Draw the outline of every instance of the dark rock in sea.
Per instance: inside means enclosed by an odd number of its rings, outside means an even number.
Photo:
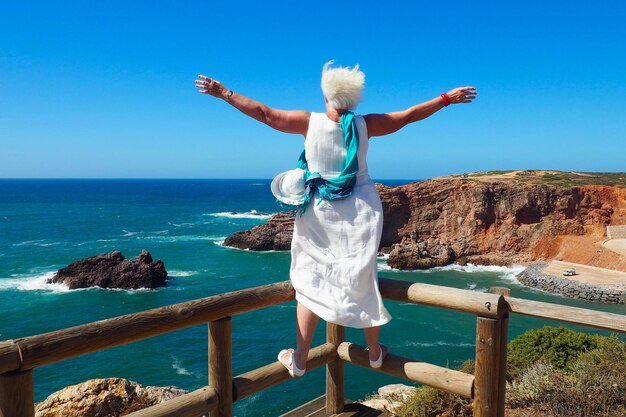
[[[161,260],[153,261],[151,254],[144,249],[135,259],[131,260],[126,259],[119,250],[87,258],[73,262],[68,266],[59,270],[49,282],[66,284],[70,289],[84,288],[96,286],[104,288],[111,288],[132,289],[161,287],[166,285],[167,272]]]
[[[295,211],[280,212],[272,216],[265,224],[255,227],[250,230],[238,232],[235,233],[224,241],[223,245],[243,249],[249,249],[255,251],[286,250],[290,249],[293,230],[293,223]]]

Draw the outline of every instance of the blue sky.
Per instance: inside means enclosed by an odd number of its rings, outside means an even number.
[[[450,107],[393,135],[371,140],[368,161],[372,178],[420,179],[460,172],[499,169],[547,169],[593,171],[626,171],[626,4],[618,1],[567,1],[456,1],[420,2],[259,2],[129,1],[0,2],[0,178],[268,178],[295,165],[303,144],[303,137],[279,133],[241,114],[223,102],[197,93],[193,82],[199,72],[215,78],[233,90],[279,108],[324,111],[319,82],[322,64],[330,58],[343,65],[359,63],[366,74],[365,102],[357,109],[362,113],[394,111],[424,101],[456,86],[475,85],[480,94],[472,105]]]

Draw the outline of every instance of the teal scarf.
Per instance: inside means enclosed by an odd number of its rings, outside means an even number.
[[[304,149],[297,163],[297,168],[302,168],[305,172],[304,176],[305,182],[305,195],[303,203],[299,207],[300,214],[304,213],[308,204],[317,190],[319,198],[318,205],[322,199],[329,200],[341,199],[350,196],[356,183],[356,177],[359,169],[357,151],[358,153],[359,137],[354,114],[355,113],[347,111],[341,115],[341,128],[343,132],[344,144],[347,150],[345,164],[339,176],[331,179],[325,179],[317,172],[310,173]]]

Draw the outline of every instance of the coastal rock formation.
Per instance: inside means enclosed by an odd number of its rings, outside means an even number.
[[[600,246],[607,226],[613,224],[626,224],[626,188],[600,185],[589,185],[568,187],[513,181],[439,178],[395,187],[378,186],[384,212],[384,225],[380,251],[389,253],[388,264],[396,269],[423,269],[455,263],[506,265],[545,259],[555,259],[617,269],[626,270],[626,260]],[[255,250],[288,249],[291,236],[293,214],[279,213],[265,224],[246,232],[238,232],[226,241],[226,245]]]
[[[293,230],[293,223],[295,211],[281,212],[276,214],[264,224],[247,231],[236,232],[224,241],[224,245],[226,246],[257,251],[282,250],[289,250],[290,248]]]
[[[120,251],[113,251],[106,254],[102,254],[73,262],[68,266],[59,270],[50,280],[50,282],[66,284],[70,289],[93,287],[133,289],[144,288],[153,288],[165,286],[167,272],[161,260],[153,261],[151,254],[144,249],[134,260],[127,260]]]
[[[383,412],[393,413],[419,390],[415,387],[409,386],[402,384],[391,384],[379,388],[376,394],[373,395],[366,400],[360,403],[366,406]]]
[[[36,404],[36,417],[116,417],[157,404],[186,393],[186,391],[173,387],[143,387],[135,382],[120,378],[106,378],[89,380],[80,384],[67,387],[50,395],[47,399],[40,403]]]

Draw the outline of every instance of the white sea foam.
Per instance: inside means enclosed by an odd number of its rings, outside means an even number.
[[[224,237],[220,236],[189,235],[171,236],[164,236],[137,236],[136,239],[139,240],[148,240],[161,243],[163,242],[174,243],[179,242],[202,241],[219,241],[220,239],[224,239]]]
[[[46,239],[38,239],[36,240],[32,240],[20,242],[20,243],[13,244],[11,245],[15,247],[30,246],[34,246],[43,247],[54,246],[63,244],[63,242],[46,242]]]
[[[510,267],[490,265],[476,265],[469,263],[465,265],[452,264],[440,267],[436,267],[421,271],[422,272],[427,273],[445,271],[451,271],[472,273],[477,272],[492,272],[500,274],[501,277],[512,282],[517,282],[516,276],[526,268],[522,265],[514,265]]]
[[[225,240],[225,239],[220,241],[216,241],[213,243],[224,248],[241,251],[259,253],[261,254],[266,253],[285,252],[289,250],[256,250],[252,251],[251,249],[247,248],[240,248],[233,246],[226,245],[224,244]]]
[[[190,276],[195,275],[199,272],[195,271],[185,271],[175,270],[171,270],[168,272],[168,276],[179,277],[186,277]]]
[[[391,267],[385,262],[383,262],[379,261],[377,265],[379,271],[397,271],[397,270]]]
[[[388,265],[388,262],[389,254],[382,254],[377,257],[377,262],[378,270],[381,271],[393,271],[400,272],[401,270],[393,268],[392,267]]]
[[[248,212],[223,212],[204,214],[206,215],[216,217],[221,217],[239,219],[254,219],[263,220],[271,218],[272,214],[265,214],[259,213],[254,209]]]
[[[0,290],[15,289],[25,291],[47,291],[56,293],[67,292],[71,290],[63,283],[48,283],[48,280],[54,276],[56,272],[50,271],[51,272],[40,273],[35,275],[19,274],[14,274],[9,278],[0,279]]]
[[[426,342],[408,341],[399,345],[394,346],[396,347],[419,347],[426,348],[446,346],[451,347],[473,347],[476,345],[472,343],[460,342],[448,342],[444,341]]]
[[[172,367],[172,368],[176,370],[177,374],[182,375],[186,375],[190,376],[194,374],[190,372],[182,366],[182,362],[177,357],[173,356],[171,356],[173,360]]]
[[[95,289],[109,291],[118,291],[125,292],[130,294],[138,292],[149,291],[156,291],[161,288],[150,289],[152,288],[125,289],[123,288],[104,288],[96,286],[85,288],[70,289],[68,286],[62,283],[51,283],[47,282],[56,274],[56,271],[50,271],[46,272],[32,272],[28,274],[12,274],[10,278],[0,278],[0,290],[8,290],[15,289],[23,291],[43,291],[51,293],[64,293],[72,291],[82,291]]]
[[[190,227],[196,225],[196,223],[189,222],[179,223],[168,222],[169,225],[176,227],[183,227],[181,228]]]

